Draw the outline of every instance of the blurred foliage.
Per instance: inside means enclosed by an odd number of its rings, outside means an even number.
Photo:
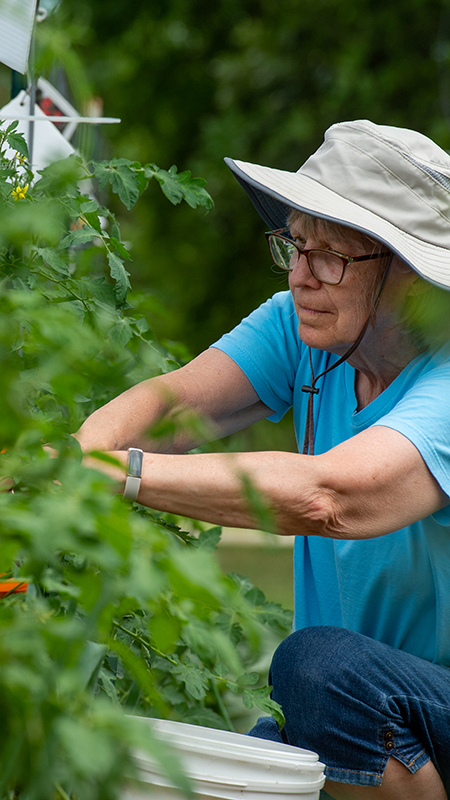
[[[220,538],[220,529],[205,530],[193,522],[194,536],[178,518],[162,518],[137,505],[131,506],[113,493],[110,479],[82,465],[79,446],[70,435],[90,411],[141,378],[177,368],[179,360],[160,344],[150,328],[151,297],[128,297],[130,257],[114,214],[91,195],[80,193],[79,180],[109,185],[130,210],[150,182],[157,182],[171,202],[210,208],[211,200],[199,178],[122,158],[86,164],[79,156],[50,165],[35,179],[28,162],[26,145],[13,123],[0,134],[0,403],[0,573],[3,582],[13,579],[29,586],[27,593],[8,593],[0,602],[0,798],[104,800],[117,797],[124,780],[134,774],[133,749],[150,751],[181,788],[189,788],[174,758],[146,731],[134,725],[131,715],[162,716],[217,727],[232,728],[228,697],[239,698],[247,709],[255,705],[283,720],[254,667],[263,646],[263,626],[282,635],[289,631],[293,614],[270,602],[243,577],[222,575],[211,552]],[[42,445],[51,441],[52,454]]]
[[[223,164],[224,155],[287,169],[296,169],[320,144],[326,127],[344,119],[367,118],[379,123],[412,127],[432,137],[444,148],[450,147],[450,8],[447,0],[280,0],[276,4],[267,0],[157,0],[128,3],[123,0],[62,0],[60,14],[44,23],[50,40],[52,30],[70,30],[91,81],[92,91],[102,97],[106,114],[121,117],[121,126],[104,128],[101,135],[129,159],[162,163],[189,163],[196,173],[205,176],[216,207],[206,219],[200,214],[193,220],[187,208],[180,207],[169,219],[151,190],[131,215],[121,215],[125,239],[133,239],[133,283],[142,290],[150,285],[172,310],[155,321],[158,332],[166,338],[182,339],[195,352],[202,350],[276,290],[286,287],[282,278],[273,275],[262,234],[264,227],[241,188]]]
[[[0,711],[4,734],[0,742],[0,798],[14,791],[27,800],[61,797],[106,800],[115,797],[124,774],[132,774],[131,748],[150,749],[183,787],[187,787],[174,761],[147,734],[144,740],[123,710],[230,728],[237,698],[277,713],[257,682],[255,664],[263,649],[262,624],[281,634],[289,632],[291,617],[240,576],[223,577],[211,553],[220,531],[184,532],[184,521],[158,516],[111,495],[108,479],[84,467],[69,435],[91,410],[142,378],[169,370],[204,348],[285,283],[271,272],[260,219],[222,160],[227,156],[294,170],[321,144],[324,130],[333,122],[366,117],[376,122],[415,128],[450,148],[450,9],[447,0],[223,0],[134,0],[65,0],[38,28],[37,70],[70,95],[83,113],[99,95],[106,115],[122,117],[121,126],[79,131],[78,145],[89,161],[100,201],[79,192],[78,179],[88,173],[78,157],[50,168],[33,185],[24,147],[11,127],[8,134],[12,152],[0,164],[0,288],[1,438],[0,475],[14,482],[14,491],[0,494],[1,573],[30,582],[27,594],[12,594],[0,603]],[[185,172],[158,169],[154,163],[186,165],[206,177],[214,210],[200,183]],[[429,334],[430,316],[418,300],[414,311],[425,334]],[[242,432],[230,447],[244,450],[250,443]],[[175,208],[157,202],[158,183]],[[50,458],[41,443],[52,442],[58,457]],[[2,71],[3,101],[9,100]],[[137,291],[128,297],[130,278]],[[204,206],[194,216],[189,206]]]

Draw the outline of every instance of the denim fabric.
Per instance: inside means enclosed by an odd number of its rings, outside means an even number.
[[[297,631],[283,641],[274,655],[269,681],[273,688],[272,697],[282,706],[287,725],[280,731],[272,717],[260,718],[249,735],[286,743],[315,751],[326,766],[325,773],[328,779],[344,783],[379,787],[388,758],[394,756],[413,773],[431,759],[439,773],[450,797],[450,669],[428,662],[357,633],[340,628],[320,626]]]

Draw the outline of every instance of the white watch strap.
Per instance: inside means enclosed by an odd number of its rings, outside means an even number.
[[[133,501],[135,501],[138,495],[141,483],[141,477],[127,475],[124,488],[123,495],[124,498]]]
[[[143,460],[143,451],[138,448],[129,448],[128,453],[128,474],[126,478],[123,494],[123,497],[134,502],[137,498],[141,483]]]

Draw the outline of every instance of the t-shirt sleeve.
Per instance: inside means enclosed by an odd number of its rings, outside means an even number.
[[[450,497],[450,361],[446,361],[425,373],[392,409],[375,423],[398,431],[408,438],[417,448],[432,474],[444,492]],[[450,505],[432,515],[439,523],[450,525]]]
[[[278,421],[292,405],[294,382],[300,359],[301,343],[298,334],[298,321],[290,292],[279,292],[244,319],[232,330],[211,346],[221,350],[233,359],[243,371],[252,384],[260,399],[274,412],[268,419]]]

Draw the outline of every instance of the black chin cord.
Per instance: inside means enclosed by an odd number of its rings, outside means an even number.
[[[309,350],[309,359],[312,379],[310,385],[302,385],[301,392],[309,393],[303,446],[302,454],[314,455],[314,443],[315,439],[314,426],[314,395],[319,394],[319,388],[316,387],[316,382],[326,374],[340,365],[350,357],[360,344],[364,336],[369,325],[370,320],[378,305],[382,291],[386,281],[393,257],[391,253],[385,269],[375,301],[373,309],[356,340],[341,358],[318,375],[314,376],[311,347]]]

